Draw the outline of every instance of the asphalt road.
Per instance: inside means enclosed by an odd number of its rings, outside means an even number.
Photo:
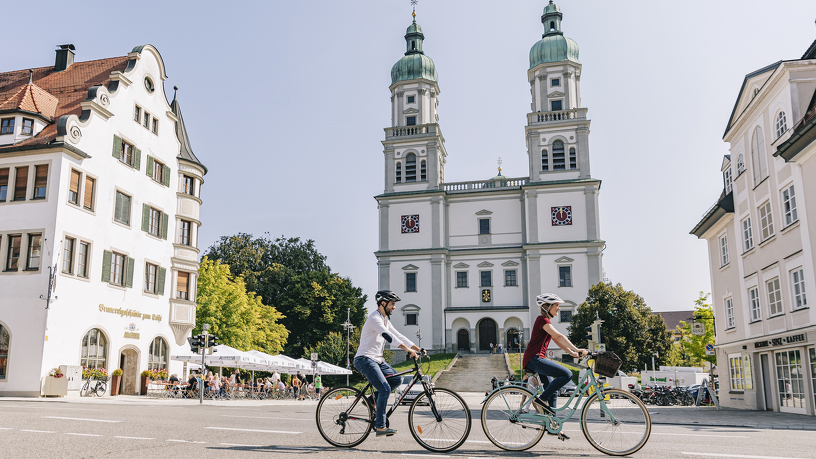
[[[383,454],[405,456],[431,456],[460,458],[543,457],[552,458],[607,457],[591,447],[582,434],[577,423],[568,423],[565,432],[573,438],[563,442],[546,435],[537,446],[525,452],[503,452],[488,442],[481,428],[478,407],[472,407],[474,421],[468,441],[459,449],[447,455],[432,454],[420,447],[407,430],[407,407],[396,411],[390,424],[400,431],[395,437],[377,439],[373,434],[357,448],[344,450],[331,447],[322,439],[315,426],[315,402],[303,402],[287,405],[259,402],[238,404],[228,401],[214,402],[201,406],[194,402],[164,405],[6,401],[0,400],[0,458],[110,457],[215,458],[303,457],[377,459]],[[646,446],[634,458],[757,458],[816,458],[816,433],[806,431],[668,425],[654,425],[652,435]]]

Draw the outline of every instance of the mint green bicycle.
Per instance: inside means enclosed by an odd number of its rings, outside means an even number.
[[[564,405],[553,410],[558,414],[562,412],[567,413],[563,419],[538,412],[532,402],[534,397],[543,392],[540,382],[535,393],[520,385],[503,386],[494,390],[485,398],[481,415],[482,427],[489,440],[499,448],[509,451],[523,451],[535,446],[546,432],[563,440],[567,438],[562,434],[566,423],[581,406],[580,428],[591,445],[605,454],[619,456],[635,453],[645,445],[651,433],[651,419],[645,404],[636,396],[625,390],[604,388],[596,380],[594,373],[609,377],[614,376],[622,363],[613,352],[591,354],[581,359],[579,366],[587,366],[589,359],[595,359],[594,371],[588,371],[581,377],[576,389]],[[581,402],[584,397],[588,397],[582,407]]]

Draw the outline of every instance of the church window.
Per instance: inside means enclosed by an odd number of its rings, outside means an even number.
[[[513,270],[506,270],[504,274],[505,274],[505,286],[508,287],[513,287],[518,286],[517,279],[517,272],[514,268]]]
[[[566,166],[565,161],[565,149],[563,141],[557,140],[552,144],[553,158],[553,170],[565,170]]]
[[[752,166],[754,181],[754,186],[756,186],[763,180],[768,177],[767,158],[766,160],[765,153],[764,136],[761,128],[757,126],[754,131],[752,138],[751,148],[752,162]]]
[[[780,111],[777,116],[776,123],[776,134],[777,138],[781,137],[787,130],[786,115],[784,111]]]
[[[550,24],[550,31],[556,30],[555,29],[555,25],[554,21],[551,21]]]
[[[481,218],[483,219],[479,219],[479,234],[483,235],[490,234],[490,219],[488,218]]]
[[[480,271],[480,287],[491,287],[492,285],[492,271]]]
[[[573,311],[569,310],[561,310],[560,313],[560,322],[563,323],[571,323],[572,321],[572,317]]]
[[[406,120],[406,125],[409,126],[415,126],[416,124],[416,116],[408,116]]]
[[[467,288],[468,286],[468,281],[467,272],[465,271],[461,271],[456,273],[456,280],[457,282],[456,287],[459,288]]]
[[[739,154],[737,162],[737,176],[739,177],[745,170],[745,166],[743,154]]]
[[[571,169],[576,169],[577,167],[577,161],[576,152],[575,148],[570,148],[569,153],[570,170]]]
[[[551,80],[551,86],[555,87],[560,86],[560,78],[555,78]]]
[[[407,314],[406,315],[406,325],[417,325],[417,313],[409,313]]]
[[[572,287],[571,274],[571,266],[558,266],[559,274],[559,287]]]
[[[421,164],[420,169],[420,174],[421,178],[419,179],[422,181],[426,181],[427,179],[426,166],[426,161],[422,160],[420,164]]]
[[[416,155],[410,152],[405,159],[405,182],[416,182]]]
[[[561,111],[562,109],[562,101],[560,100],[554,100],[556,101],[551,101],[551,111]]]
[[[412,50],[416,50],[416,41],[413,41],[412,39]]]
[[[412,96],[407,96],[407,103],[411,104],[414,103],[415,103],[415,96],[411,95]]]
[[[548,171],[549,169],[549,157],[548,152],[545,148],[543,151],[542,149],[542,171]]]
[[[416,279],[417,273],[413,272],[405,273],[405,292],[417,292]]]
[[[402,170],[401,163],[397,161],[396,166],[396,180],[395,178],[396,183],[401,183],[402,179]]]

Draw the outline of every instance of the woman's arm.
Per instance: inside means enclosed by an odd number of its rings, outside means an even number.
[[[587,350],[579,348],[572,343],[571,343],[569,339],[557,330],[556,330],[552,324],[547,323],[543,327],[544,331],[551,335],[556,344],[563,350],[574,356],[579,355],[588,354]]]

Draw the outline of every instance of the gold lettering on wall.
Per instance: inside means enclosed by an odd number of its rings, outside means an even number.
[[[140,338],[140,334],[136,332],[125,332],[124,334],[124,338],[138,339]]]
[[[162,320],[162,315],[156,314],[143,313],[133,309],[127,309],[107,307],[100,303],[99,307],[99,311],[101,312],[120,315],[120,317],[131,317],[140,318],[143,320],[153,320],[159,322]]]

